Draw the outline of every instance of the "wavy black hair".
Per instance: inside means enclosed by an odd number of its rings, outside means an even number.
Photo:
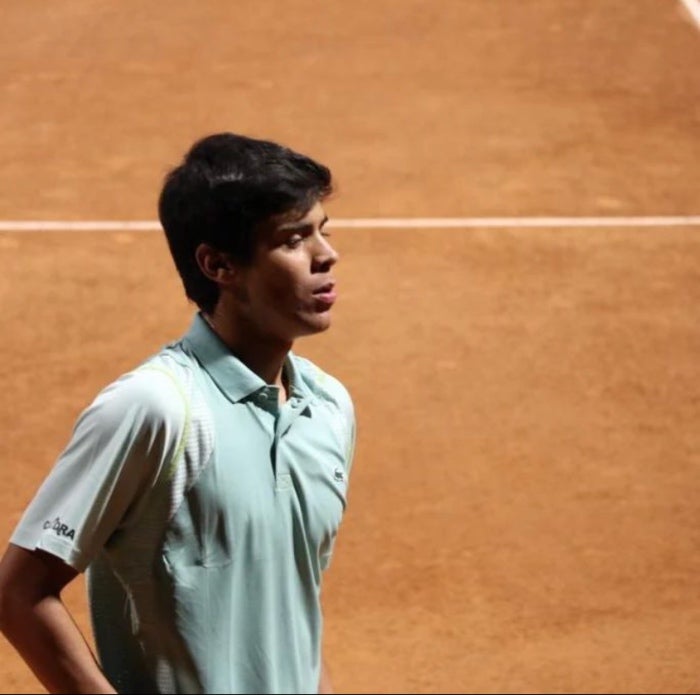
[[[276,143],[226,132],[209,135],[196,142],[186,154],[181,164],[167,174],[158,201],[159,218],[167,239],[168,245],[188,298],[207,314],[214,310],[219,296],[218,286],[202,273],[195,258],[195,251],[202,242],[229,254],[238,263],[245,265],[252,261],[255,249],[257,231],[262,223],[273,216],[298,211],[302,216],[317,202],[326,198],[333,191],[332,175],[328,168],[308,157]]]

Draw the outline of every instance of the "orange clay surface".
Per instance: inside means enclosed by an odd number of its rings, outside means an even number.
[[[295,347],[346,382],[357,403],[359,438],[348,511],[324,589],[326,657],[338,692],[696,692],[700,686],[700,505],[700,227],[656,228],[335,230],[340,297],[332,330]],[[153,220],[161,178],[194,139],[218,129],[281,140],[330,164],[339,188],[326,210],[335,218],[572,215],[687,215],[700,213],[700,33],[675,0],[384,0],[363,1],[171,0],[167,3],[24,0],[3,5],[0,27],[0,152],[0,220]],[[4,543],[69,436],[74,420],[100,388],[186,329],[193,309],[186,303],[160,232],[0,232],[0,418],[0,533]],[[32,693],[42,688],[8,643],[0,637],[0,692]],[[90,639],[82,579],[65,592],[65,599]]]

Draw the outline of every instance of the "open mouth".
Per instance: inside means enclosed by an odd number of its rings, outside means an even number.
[[[330,306],[336,301],[337,295],[335,288],[335,283],[330,282],[323,285],[312,292],[313,296],[319,303]]]

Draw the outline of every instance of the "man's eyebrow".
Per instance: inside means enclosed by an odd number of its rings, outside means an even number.
[[[280,225],[278,229],[281,231],[291,231],[303,229],[308,228],[313,226],[313,223],[310,221],[294,221]],[[329,218],[326,214],[323,219],[320,223],[319,228],[323,228],[329,220]]]

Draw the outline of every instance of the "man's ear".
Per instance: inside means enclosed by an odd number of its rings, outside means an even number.
[[[219,284],[230,284],[236,273],[234,265],[228,254],[217,249],[206,243],[202,243],[195,249],[195,258],[198,265],[203,274],[209,279]]]

